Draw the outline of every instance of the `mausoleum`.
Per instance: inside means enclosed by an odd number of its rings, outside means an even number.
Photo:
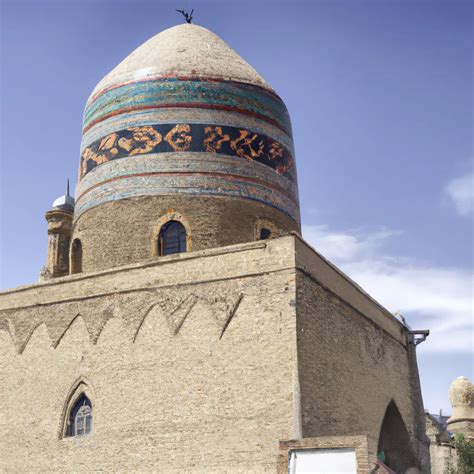
[[[417,335],[302,239],[301,234],[296,165],[290,118],[284,102],[266,81],[224,41],[202,26],[186,24],[167,29],[141,45],[96,85],[85,106],[78,176],[74,199],[68,194],[57,199],[46,214],[48,226],[48,258],[39,283],[0,292],[0,471],[5,472],[149,472],[184,473],[284,472],[325,457],[363,474],[385,466],[397,472],[429,472],[430,460],[416,358]]]

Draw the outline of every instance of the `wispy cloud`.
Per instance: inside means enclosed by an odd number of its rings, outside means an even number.
[[[310,244],[327,258],[337,265],[378,301],[393,313],[399,309],[413,328],[428,328],[432,331],[428,342],[422,346],[424,351],[448,352],[462,352],[471,351],[474,346],[473,317],[473,276],[471,272],[460,268],[449,268],[430,265],[423,265],[409,258],[389,255],[384,250],[384,243],[400,233],[382,228],[368,233],[361,230],[345,232],[333,232],[326,226],[304,225],[302,234]]]
[[[338,232],[330,231],[327,225],[307,225],[303,226],[304,238],[312,244],[317,242],[318,245],[317,250],[328,258],[342,262],[353,261],[357,259],[367,258],[376,255],[387,239],[401,232],[395,231],[384,228],[380,228],[371,232],[367,232],[361,229],[356,229],[349,232]]]
[[[453,179],[446,185],[445,190],[446,194],[454,204],[459,214],[463,216],[468,216],[474,214],[474,173],[468,173],[466,175]]]

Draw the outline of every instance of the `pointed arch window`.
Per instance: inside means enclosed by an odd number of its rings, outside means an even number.
[[[90,433],[92,429],[92,405],[88,397],[84,394],[82,394],[70,410],[66,434],[67,437],[75,437],[84,436]]]
[[[82,272],[82,242],[78,239],[74,239],[71,248],[71,273],[73,274]]]
[[[185,252],[187,251],[186,244],[186,231],[184,226],[178,221],[171,220],[162,226],[158,238],[158,255],[162,256]]]

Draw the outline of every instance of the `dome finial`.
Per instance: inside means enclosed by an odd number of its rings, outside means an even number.
[[[181,10],[177,9],[176,11],[181,14],[182,14],[188,24],[190,24],[192,23],[193,13],[193,8],[190,13],[186,12],[183,10]]]

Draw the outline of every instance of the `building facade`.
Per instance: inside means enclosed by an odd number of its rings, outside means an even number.
[[[205,28],[187,24],[168,29],[143,44],[98,83],[86,104],[78,181],[74,201],[67,192],[48,212],[48,258],[39,283],[0,293],[0,387],[4,398],[0,408],[0,469],[7,472],[32,471],[285,472],[292,451],[351,449],[359,472],[370,472],[379,456],[395,472],[429,472],[429,455],[413,332],[301,239],[296,167],[289,114],[282,100],[258,73],[222,40]]]

